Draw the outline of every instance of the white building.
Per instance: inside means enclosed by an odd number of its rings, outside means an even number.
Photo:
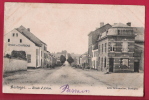
[[[8,54],[12,54],[11,53],[13,50],[18,51],[25,51],[26,53],[27,63],[28,61],[27,67],[35,67],[33,68],[39,67],[43,67],[43,64],[44,50],[46,50],[42,48],[46,47],[46,44],[43,42],[30,32],[30,29],[26,29],[25,27],[21,26],[18,28],[16,28],[11,31],[8,33],[4,35],[4,55]]]

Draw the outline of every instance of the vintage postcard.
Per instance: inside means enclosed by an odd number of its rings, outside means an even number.
[[[4,31],[3,70],[3,93],[15,93],[38,94],[84,95],[91,95],[122,96],[143,96],[144,86],[144,58],[145,14],[145,6],[127,5],[111,5],[89,4],[66,4],[44,3],[29,3],[7,2],[5,3],[4,20]]]

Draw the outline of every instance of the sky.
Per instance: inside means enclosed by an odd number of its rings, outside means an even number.
[[[82,54],[88,51],[88,35],[90,32],[95,30],[95,29],[100,27],[100,22],[104,22],[104,25],[108,23],[112,25],[115,23],[121,23],[126,24],[127,22],[131,22],[133,28],[134,27],[144,27],[145,23],[145,8],[144,6],[122,5],[113,5],[81,4],[57,4],[51,3],[53,4],[47,3],[13,3],[7,2],[9,3],[5,3],[4,24],[4,34],[8,33],[9,32],[15,28],[17,28],[22,25],[27,28],[30,28],[30,31],[41,40],[47,44],[47,47],[48,51],[53,52],[59,52],[63,50],[67,50],[70,53]]]

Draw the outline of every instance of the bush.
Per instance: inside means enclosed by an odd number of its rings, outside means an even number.
[[[6,54],[5,57],[7,58],[11,58],[11,55],[10,54]]]
[[[22,60],[27,60],[26,57],[26,52],[24,51],[16,51],[14,49],[11,53],[11,57],[13,58],[24,59]]]

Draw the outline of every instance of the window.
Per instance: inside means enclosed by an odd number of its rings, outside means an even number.
[[[106,56],[105,58],[105,62],[104,65],[105,63],[104,67],[106,67]]]
[[[14,38],[15,34],[14,32],[12,36],[13,36]]]
[[[115,43],[111,43],[110,47],[110,51],[114,51],[115,49],[114,45],[115,47]]]
[[[16,37],[18,37],[18,33],[16,33]]]
[[[125,40],[122,44],[122,52],[128,52],[128,42],[126,41]]]
[[[103,51],[103,43],[102,45],[102,53]]]
[[[106,53],[106,49],[107,43],[105,43],[105,51]]]
[[[20,43],[22,43],[22,39],[20,39]]]
[[[10,42],[10,39],[8,39],[8,42]]]
[[[99,49],[99,55],[100,53],[100,46],[99,44],[98,51]]]
[[[41,52],[41,58],[42,56],[42,50]]]
[[[27,62],[30,63],[31,63],[31,55],[29,54],[27,54]]]

